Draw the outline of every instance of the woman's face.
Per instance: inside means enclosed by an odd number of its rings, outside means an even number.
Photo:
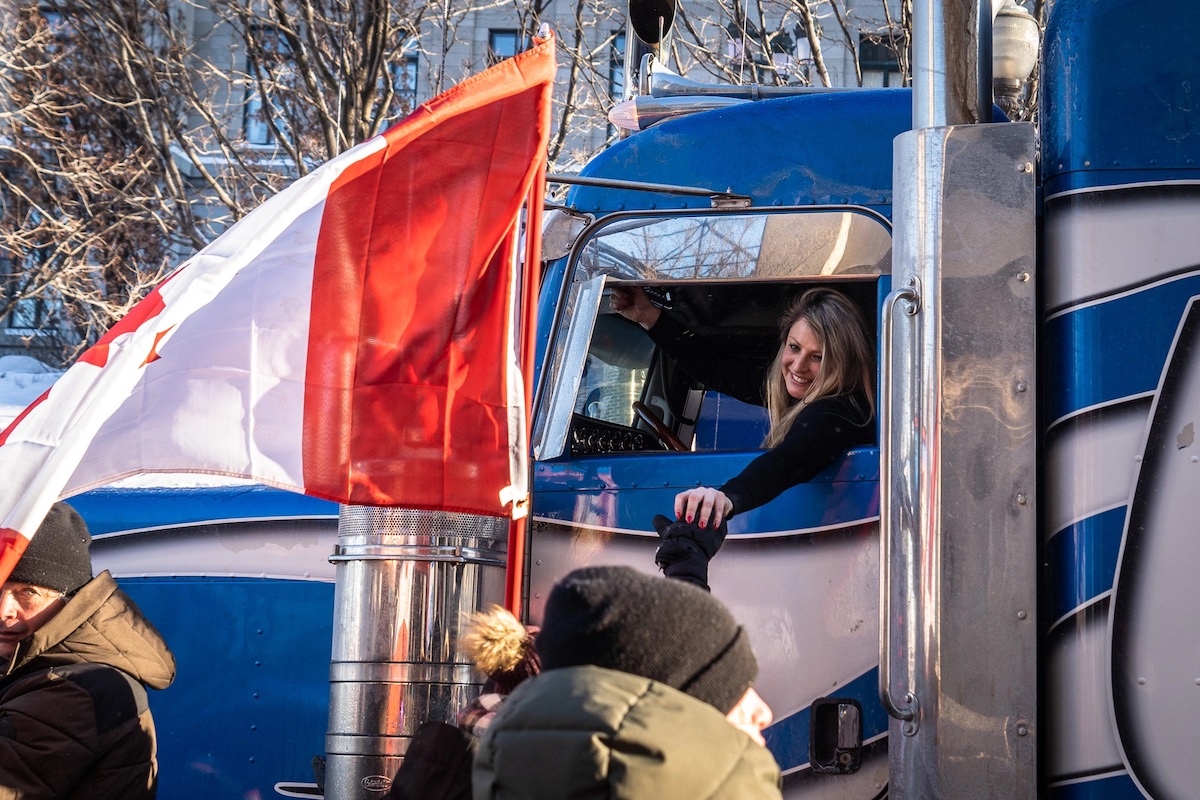
[[[793,399],[800,400],[805,398],[819,376],[822,365],[822,349],[821,344],[805,319],[799,319],[790,329],[783,345],[782,364],[783,377],[786,390]]]

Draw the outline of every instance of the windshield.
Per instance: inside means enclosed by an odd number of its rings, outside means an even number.
[[[818,211],[765,214],[729,214],[706,216],[670,216],[614,220],[596,232],[580,250],[575,273],[576,281],[602,274],[637,280],[779,279],[785,277],[881,274],[890,271],[891,234],[879,219],[864,211]]]
[[[821,209],[663,214],[613,217],[594,227],[576,251],[544,378],[547,389],[534,425],[534,453],[539,460],[606,453],[663,450],[739,450],[760,448],[767,428],[761,386],[779,346],[778,322],[791,301],[813,285],[834,285],[854,302],[874,325],[878,276],[890,271],[891,240],[886,221],[866,209]],[[639,291],[693,338],[694,347],[718,363],[735,363],[742,378],[736,393],[723,394],[698,373],[658,346],[648,331],[613,310],[612,291]]]

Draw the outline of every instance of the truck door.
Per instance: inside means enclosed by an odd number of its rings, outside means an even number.
[[[723,394],[665,354],[642,328],[613,312],[610,301],[613,290],[637,288],[691,332],[700,351],[735,355],[763,376],[779,345],[778,319],[794,297],[812,286],[834,286],[860,305],[871,325],[877,325],[880,299],[889,288],[891,242],[887,222],[867,209],[828,208],[763,212],[729,211],[613,215],[585,231],[569,259],[539,387],[533,434],[535,460],[533,515],[528,552],[528,608],[533,624],[540,620],[546,595],[555,581],[574,568],[596,564],[625,564],[652,574],[658,540],[650,520],[658,513],[672,515],[674,495],[687,487],[724,484],[760,453],[768,422],[762,406]],[[756,687],[773,708],[776,721],[764,735],[784,774],[787,797],[874,798],[887,792],[886,715],[877,697],[878,633],[878,448],[864,447],[847,452],[816,478],[731,521],[729,538],[709,568],[712,591],[748,629],[761,667]]]

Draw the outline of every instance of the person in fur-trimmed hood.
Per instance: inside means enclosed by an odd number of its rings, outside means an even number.
[[[155,797],[157,785],[156,739],[145,688],[164,689],[175,679],[175,660],[163,639],[107,571],[93,579],[89,548],[91,537],[83,520],[71,506],[57,502],[50,511],[0,591],[0,799],[143,800]]]
[[[540,673],[541,662],[533,642],[539,628],[522,625],[508,610],[494,605],[490,610],[476,615],[464,643],[478,671],[488,676],[481,695],[475,698],[458,716],[458,726],[481,738],[504,699],[524,680]]]
[[[457,727],[437,721],[426,721],[416,731],[394,780],[387,800],[470,800],[472,793],[471,775],[473,758],[480,738],[509,694],[526,679],[539,673],[541,665],[534,643],[538,628],[523,626],[510,611],[499,606],[493,606],[486,611],[473,614],[462,642],[477,671],[487,676],[482,693],[457,715]]]

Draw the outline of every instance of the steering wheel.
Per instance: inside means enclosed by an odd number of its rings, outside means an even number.
[[[633,401],[632,407],[638,418],[650,426],[657,439],[669,449],[675,451],[687,451],[687,447],[661,420],[657,412],[640,401]]]

